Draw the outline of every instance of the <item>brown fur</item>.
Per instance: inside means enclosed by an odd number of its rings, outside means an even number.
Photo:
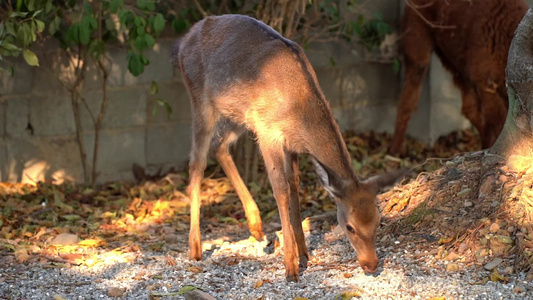
[[[415,111],[418,104],[422,81],[429,67],[431,54],[434,50],[446,69],[452,73],[455,85],[462,91],[462,112],[479,132],[483,147],[488,148],[494,143],[500,132],[506,119],[508,103],[505,84],[505,69],[509,47],[515,30],[528,8],[524,0],[410,0],[427,21],[423,20],[412,7],[406,6],[402,24],[404,33],[403,50],[405,69],[404,87],[398,107],[395,132],[390,149],[391,154],[400,152],[411,114]],[[450,26],[454,28],[442,28]]]
[[[360,263],[365,272],[375,272],[378,264],[374,243],[376,231],[380,218],[375,202],[376,185],[359,181],[351,165],[351,160],[328,103],[320,88],[315,74],[301,47],[291,41],[284,38],[268,26],[252,18],[234,15],[209,17],[197,23],[174,47],[173,60],[179,67],[191,97],[193,118],[193,139],[190,162],[191,227],[189,237],[190,257],[197,260],[201,259],[200,214],[199,193],[209,147],[213,143],[217,159],[232,182],[243,204],[252,234],[262,238],[261,220],[255,203],[241,178],[229,153],[228,147],[246,129],[254,132],[263,156],[280,214],[283,229],[286,276],[288,280],[298,280],[299,271],[307,266],[309,256],[301,224],[298,195],[298,153],[308,153],[312,157],[323,185],[334,197],[338,205],[339,223],[346,232],[347,224],[356,228],[357,234],[346,233],[357,252]]]

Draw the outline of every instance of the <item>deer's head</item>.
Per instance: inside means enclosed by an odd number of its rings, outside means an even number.
[[[376,272],[378,268],[378,259],[375,246],[376,234],[381,218],[377,205],[376,196],[379,188],[392,184],[401,176],[406,173],[402,170],[373,177],[365,181],[359,181],[354,175],[347,178],[340,176],[327,167],[315,160],[315,164],[321,183],[334,199],[337,205],[337,216],[338,222],[348,238],[351,244],[358,254],[358,260],[364,272],[372,274]]]

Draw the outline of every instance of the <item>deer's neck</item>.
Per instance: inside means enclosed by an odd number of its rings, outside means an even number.
[[[337,124],[332,120],[329,126],[323,126],[316,134],[313,143],[308,146],[309,154],[328,169],[345,182],[350,182],[357,181],[357,178],[352,166],[351,158],[349,154]]]

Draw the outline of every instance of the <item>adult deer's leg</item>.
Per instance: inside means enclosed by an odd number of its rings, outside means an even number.
[[[299,260],[299,268],[301,272],[306,269],[309,258],[308,250],[305,241],[305,237],[302,226],[301,219],[299,199],[299,180],[298,157],[297,153],[291,153],[289,158],[290,160],[287,165],[288,169],[286,173],[288,174],[289,178],[290,198],[289,202],[290,220],[298,250]]]
[[[286,270],[286,279],[289,281],[299,281],[299,271],[297,257],[297,251],[298,251],[290,218],[289,209],[290,211],[289,202],[290,197],[289,178],[290,174],[286,173],[287,166],[290,162],[289,154],[284,151],[281,147],[260,144],[261,151],[263,155],[269,178],[278,207],[279,212],[282,225],[283,240],[284,248],[284,262]]]
[[[412,113],[416,110],[419,100],[423,79],[429,67],[431,55],[433,48],[433,43],[425,23],[410,9],[406,9],[404,20],[405,35],[403,40],[405,72],[404,81],[404,85],[397,108],[397,115],[394,135],[389,150],[390,153],[395,154],[399,153],[401,149]]]
[[[204,173],[210,144],[214,131],[215,125],[217,121],[217,114],[211,106],[193,100],[193,111],[192,146],[190,155],[189,172],[190,181],[188,189],[191,201],[190,216],[190,230],[189,237],[190,259],[202,260],[201,236],[200,229],[200,205],[201,207],[200,194],[201,183]]]
[[[498,137],[504,125],[507,115],[508,105],[506,99],[502,99],[499,94],[489,92],[485,90],[480,90],[478,87],[478,93],[481,100],[481,108],[483,121],[482,130],[480,130],[481,141],[483,149],[490,148],[494,143]]]
[[[473,126],[477,129],[481,136],[483,135],[484,127],[483,122],[484,124],[481,108],[482,104],[476,93],[474,88],[470,85],[466,86],[460,85],[459,86],[461,90],[462,100],[462,114],[470,121]]]
[[[248,223],[250,232],[252,236],[259,240],[263,238],[262,223],[259,210],[256,203],[252,197],[249,191],[238,172],[238,170],[229,152],[229,147],[233,142],[237,140],[242,131],[242,129],[236,127],[235,125],[228,122],[219,122],[220,126],[216,129],[220,135],[220,140],[217,141],[215,147],[215,154],[218,161],[234,187],[243,205],[245,213]]]

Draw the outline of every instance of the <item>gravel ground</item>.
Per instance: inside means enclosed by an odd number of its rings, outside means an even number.
[[[298,297],[313,299],[335,299],[344,292],[352,292],[354,296],[365,299],[533,299],[533,282],[526,280],[526,273],[504,275],[509,279],[506,283],[490,282],[478,284],[491,273],[478,264],[465,264],[434,259],[438,244],[404,237],[401,241],[380,239],[378,251],[383,263],[383,269],[380,275],[375,277],[365,275],[354,259],[356,255],[345,238],[329,230],[314,231],[306,237],[313,257],[308,268],[301,277],[299,283],[289,283],[285,281],[281,246],[275,249],[265,241],[260,242],[249,240],[242,229],[222,243],[222,231],[232,227],[226,227],[203,237],[208,244],[211,237],[219,240],[210,242],[214,250],[204,252],[204,261],[192,262],[187,259],[185,232],[178,236],[175,249],[164,252],[151,252],[142,248],[138,251],[120,253],[121,257],[91,267],[33,262],[19,264],[9,255],[3,254],[0,266],[0,299],[154,299],[184,299],[183,295],[175,295],[186,285],[195,286],[217,299],[294,299]],[[504,261],[500,266],[500,272],[504,274],[503,268],[508,262]],[[453,264],[451,271],[447,271],[448,264]]]

